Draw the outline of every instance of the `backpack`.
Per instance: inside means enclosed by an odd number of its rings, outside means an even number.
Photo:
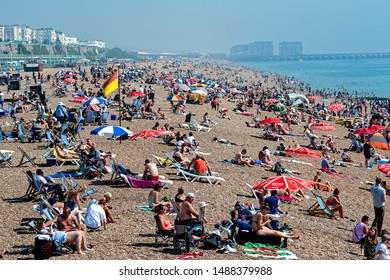
[[[271,171],[275,172],[276,173],[285,173],[285,169],[282,167],[280,162],[278,160],[274,165],[273,167],[272,165]]]
[[[203,244],[204,242],[204,249],[220,249],[221,247],[221,236],[217,234],[213,233],[211,233],[205,238]]]

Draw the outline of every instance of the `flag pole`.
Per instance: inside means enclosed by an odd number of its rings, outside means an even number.
[[[119,107],[118,105],[119,111],[119,126],[122,127],[122,116],[121,103],[122,105],[121,96],[121,91],[120,74],[119,76],[120,72],[119,71],[121,66],[120,64],[117,71],[118,71],[118,83],[119,99]],[[122,141],[122,137],[120,137],[120,145]]]

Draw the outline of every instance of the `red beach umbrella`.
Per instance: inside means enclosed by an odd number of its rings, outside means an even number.
[[[379,164],[378,167],[379,170],[383,173],[387,175],[389,175],[390,171],[390,164]]]
[[[271,177],[262,182],[254,184],[253,189],[257,189],[257,190],[261,189],[274,190],[288,189],[292,191],[295,191],[300,190],[305,188],[312,189],[313,189],[313,187],[312,183],[311,183],[306,180],[298,178],[286,176],[274,176],[276,177]]]
[[[322,158],[321,154],[313,150],[306,148],[302,147],[298,147],[296,148],[288,148],[283,151],[287,154],[294,156],[313,157]]]
[[[266,124],[277,123],[281,123],[281,120],[276,118],[267,118],[259,122],[262,124]]]
[[[276,103],[280,102],[276,99],[270,98],[272,99],[267,99],[263,102],[268,103]]]
[[[385,126],[379,125],[373,125],[370,127],[368,128],[373,131],[377,131],[380,130],[385,129]]]
[[[361,129],[356,129],[358,130],[354,131],[354,134],[365,135],[370,135],[375,133],[370,129],[364,128],[359,128]]]
[[[336,112],[338,112],[342,110],[344,109],[342,108],[344,108],[342,104],[332,104],[328,106],[328,110]]]
[[[325,123],[315,123],[313,124],[312,124],[310,128],[314,129],[314,130],[331,131],[335,130],[337,128],[331,124]]]
[[[63,80],[65,81],[63,82],[68,83],[74,83],[76,80],[72,78],[67,78]]]
[[[170,131],[161,130],[157,130],[147,129],[148,130],[144,130],[136,134],[129,138],[129,140],[131,140],[139,138],[149,138],[158,136],[173,135],[174,133]]]
[[[128,93],[127,96],[128,97],[144,97],[147,95],[144,93],[135,91],[135,92]]]
[[[81,103],[82,103],[88,100],[88,99],[87,97],[77,96],[72,100],[72,102]]]

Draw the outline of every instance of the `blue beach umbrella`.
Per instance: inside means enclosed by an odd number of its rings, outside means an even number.
[[[4,109],[0,109],[0,117],[4,116],[10,113],[9,112],[9,111]]]
[[[118,126],[102,126],[91,131],[90,135],[96,135],[108,137],[118,137],[124,135],[132,136],[133,134],[134,133],[125,128]]]
[[[92,98],[88,100],[83,103],[83,106],[87,106],[95,104],[97,105],[102,104],[107,102],[107,100],[103,98],[98,97],[96,98]]]

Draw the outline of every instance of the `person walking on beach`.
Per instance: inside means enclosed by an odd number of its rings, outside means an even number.
[[[382,235],[381,229],[382,231],[382,227],[385,211],[386,195],[386,191],[384,187],[383,189],[383,185],[386,186],[386,182],[381,180],[380,178],[376,178],[375,184],[370,189],[373,199],[374,210],[375,214],[375,218],[373,222],[373,225],[377,227],[378,231],[378,236]]]

